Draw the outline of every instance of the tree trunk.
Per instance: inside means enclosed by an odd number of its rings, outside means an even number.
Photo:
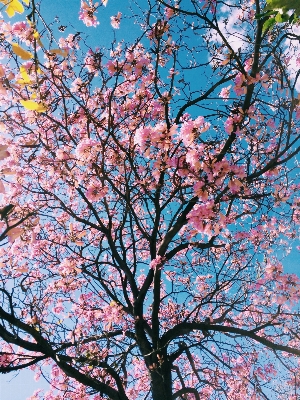
[[[165,363],[156,369],[151,371],[151,382],[152,396],[153,400],[172,400],[172,382],[171,371],[168,364]]]

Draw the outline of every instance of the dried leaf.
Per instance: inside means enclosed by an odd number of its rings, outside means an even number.
[[[2,65],[0,63],[0,78],[3,78],[5,75],[5,71]]]
[[[12,43],[12,48],[14,53],[22,59],[25,60],[29,60],[33,58],[33,54],[25,50],[16,43]]]
[[[12,242],[22,235],[23,231],[24,231],[23,228],[17,227],[15,227],[8,231],[7,235],[9,239],[10,242]]]
[[[51,54],[55,54],[60,55],[63,57],[67,57],[68,54],[67,50],[59,49],[59,48],[57,49],[52,49],[49,51]]]
[[[20,147],[29,148],[34,148],[39,147],[38,141],[36,140],[32,140],[28,141],[23,143],[25,144],[20,145]]]
[[[0,181],[0,193],[4,194],[5,193],[5,189],[4,185],[2,181]]]
[[[27,266],[22,266],[16,269],[16,271],[20,273],[27,273],[29,269],[28,268]]]
[[[10,156],[9,152],[5,150],[6,151],[0,151],[0,160],[4,160],[6,158]]]
[[[10,156],[10,153],[7,151],[8,147],[7,145],[0,145],[0,160],[4,160],[6,158]]]
[[[1,170],[2,174],[7,175],[15,175],[16,173],[17,172],[13,171],[9,168],[3,168],[5,169]]]

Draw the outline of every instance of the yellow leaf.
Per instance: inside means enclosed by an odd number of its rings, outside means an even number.
[[[35,38],[37,42],[40,47],[44,48],[44,46],[41,41],[40,38],[39,32],[35,31],[34,32],[33,37]]]
[[[17,83],[22,84],[31,84],[32,82],[29,76],[25,67],[23,66],[20,67],[20,72],[22,79],[17,81]]]
[[[47,107],[42,103],[38,103],[32,100],[20,100],[20,102],[26,109],[38,112],[43,112],[47,110]]]
[[[33,56],[31,53],[25,50],[16,43],[12,43],[12,48],[14,53],[22,59],[25,60],[29,60],[34,57]]]
[[[24,3],[28,6],[29,6],[30,0],[23,0],[23,4]]]
[[[5,10],[7,14],[10,17],[12,17],[16,14],[14,13],[18,13],[20,14],[24,12],[24,8],[22,4],[17,0],[11,0],[7,6],[6,10]]]

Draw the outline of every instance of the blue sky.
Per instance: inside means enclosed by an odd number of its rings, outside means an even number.
[[[39,388],[48,390],[47,389],[49,386],[47,382],[41,377],[37,383],[34,379],[34,373],[29,370],[24,370],[17,374],[13,373],[2,375],[4,374],[0,374],[0,400],[24,400],[31,396],[35,390]]]

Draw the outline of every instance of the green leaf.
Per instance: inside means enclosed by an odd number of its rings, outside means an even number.
[[[289,20],[289,15],[285,13],[279,13],[279,11],[275,17],[276,22],[281,23],[288,22]]]
[[[294,12],[292,15],[291,13],[291,16],[289,18],[289,23],[294,23],[296,19],[296,16]]]
[[[266,21],[265,22],[263,25],[263,32],[264,32],[270,29],[274,26],[276,22],[275,17],[274,17],[272,18],[271,18]]]
[[[281,15],[281,19],[283,23],[286,22],[290,21],[289,20],[289,15],[285,13]]]
[[[266,12],[258,14],[255,15],[255,19],[260,19],[268,16],[275,15],[279,12],[275,10],[271,10]]]
[[[285,14],[288,10],[295,10],[296,15],[300,15],[300,1],[298,0],[267,0],[267,5],[266,9],[270,10],[270,9],[274,10],[275,9],[280,9],[284,11]]]

